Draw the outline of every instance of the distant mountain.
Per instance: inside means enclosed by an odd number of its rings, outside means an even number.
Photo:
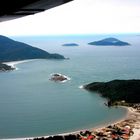
[[[64,44],[61,46],[72,46],[70,47],[76,46],[80,46],[78,44],[74,43],[67,43],[69,44]]]
[[[121,41],[115,38],[106,38],[102,40],[101,40],[88,43],[90,45],[103,46],[124,46],[131,45],[129,43]]]
[[[21,42],[15,41],[7,37],[0,35],[0,62],[15,61],[30,59],[64,59],[64,56],[63,56],[59,54],[51,54],[41,49],[34,47],[31,46],[27,44]]]

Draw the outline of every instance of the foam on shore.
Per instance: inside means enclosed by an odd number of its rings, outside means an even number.
[[[81,89],[84,89],[84,86],[82,85],[78,87]]]

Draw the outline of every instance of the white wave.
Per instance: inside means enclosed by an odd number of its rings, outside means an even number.
[[[85,87],[82,85],[78,87],[81,89],[83,89]]]

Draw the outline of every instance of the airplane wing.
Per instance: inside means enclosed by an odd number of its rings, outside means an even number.
[[[9,20],[25,16],[35,14],[39,12],[45,11],[46,10],[60,5],[71,1],[73,0],[0,0],[0,22]]]

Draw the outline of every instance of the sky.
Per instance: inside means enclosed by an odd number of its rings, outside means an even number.
[[[68,3],[51,9],[47,10],[44,12],[37,14],[17,19],[4,22],[0,22],[0,34],[3,35],[13,36],[32,35],[67,35],[72,34],[70,35],[81,34],[96,34],[127,33],[140,33],[140,0],[75,0],[73,1]]]

